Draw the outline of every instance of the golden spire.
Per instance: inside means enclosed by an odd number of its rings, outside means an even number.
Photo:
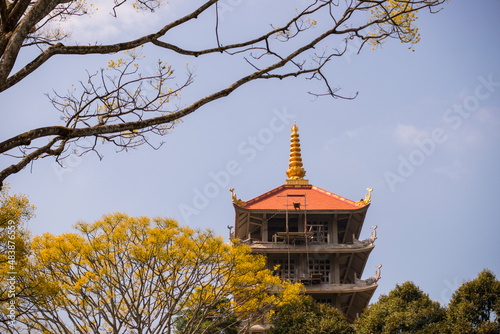
[[[308,180],[302,178],[305,176],[306,172],[303,167],[301,155],[299,135],[298,132],[298,128],[296,124],[294,124],[291,129],[292,130],[291,139],[290,157],[288,170],[286,172],[288,179],[286,180],[286,184],[293,185],[299,185],[308,184]]]

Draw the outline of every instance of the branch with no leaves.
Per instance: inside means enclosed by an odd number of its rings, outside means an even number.
[[[121,151],[147,144],[157,148],[150,140],[150,135],[164,136],[183,117],[200,109],[205,105],[223,98],[248,83],[261,79],[285,79],[303,76],[309,79],[316,79],[324,83],[325,92],[309,92],[316,97],[327,96],[351,99],[357,96],[342,96],[330,80],[327,66],[329,62],[343,57],[348,49],[356,48],[357,53],[367,44],[374,47],[393,37],[411,45],[419,41],[418,31],[414,25],[417,11],[427,9],[432,13],[447,0],[346,1],[312,0],[284,21],[251,38],[225,44],[222,40],[224,29],[231,29],[218,19],[219,11],[215,9],[216,0],[209,0],[185,15],[166,24],[156,32],[128,41],[121,41],[114,44],[68,45],[64,34],[47,35],[43,28],[56,18],[69,19],[76,15],[87,15],[89,9],[74,0],[19,0],[13,5],[0,4],[0,92],[28,78],[54,56],[72,55],[106,54],[132,50],[143,45],[149,44],[165,50],[168,54],[186,58],[221,55],[241,60],[242,75],[222,88],[203,97],[188,99],[189,103],[181,105],[177,101],[180,91],[186,97],[194,77],[188,70],[185,79],[173,74],[173,68],[159,60],[154,73],[144,73],[132,51],[125,57],[109,63],[107,67],[89,74],[87,81],[71,88],[67,94],[54,93],[50,98],[54,107],[61,113],[62,124],[30,130],[0,142],[0,153],[16,157],[17,162],[0,170],[0,184],[10,175],[18,172],[31,162],[52,155],[60,163],[70,150],[83,154],[90,151],[97,152],[99,142],[112,143]],[[187,27],[202,14],[216,19],[207,21],[215,35],[213,47],[194,49],[184,47],[182,42],[174,42],[168,37],[182,27]],[[21,51],[36,46],[41,52],[26,64],[16,67]],[[139,0],[132,5],[138,10],[154,11],[161,5],[161,0]],[[127,0],[115,0],[112,13],[117,16],[121,8],[128,4]],[[341,48],[329,47],[335,40]]]

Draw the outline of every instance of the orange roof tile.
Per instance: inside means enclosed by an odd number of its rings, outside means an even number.
[[[247,201],[245,206],[239,206],[245,209],[252,210],[286,210],[287,202],[289,210],[294,210],[293,203],[301,203],[300,209],[304,211],[304,206],[307,205],[307,210],[323,210],[327,211],[336,210],[358,210],[364,206],[357,206],[355,202],[335,194],[312,185],[282,185],[259,196]],[[306,195],[304,197],[299,195]]]

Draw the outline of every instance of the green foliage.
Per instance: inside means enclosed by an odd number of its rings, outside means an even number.
[[[465,283],[454,293],[450,301],[448,312],[448,331],[451,333],[465,334],[474,333],[482,334],[491,333],[500,333],[500,282],[490,270],[482,270],[476,279]]]
[[[202,311],[207,314],[207,316],[200,326],[199,330],[206,334],[238,334],[241,321],[239,321],[236,315],[231,311],[231,301],[228,297],[223,299],[215,305],[207,307]],[[176,334],[182,334],[187,331],[193,321],[196,321],[195,313],[199,312],[199,310],[190,310],[176,323]]]
[[[320,334],[349,334],[354,333],[352,326],[347,321],[341,313],[335,308],[327,304],[316,302],[311,296],[304,296],[296,301],[285,305],[279,309],[277,313],[272,317],[271,322],[274,327],[269,332],[269,334],[282,334],[297,333]]]
[[[445,310],[436,302],[429,299],[428,295],[424,293],[412,282],[406,282],[401,285],[397,285],[388,295],[382,295],[377,302],[369,306],[369,307],[356,322],[356,327],[357,333],[363,334],[376,333],[437,333],[441,331],[445,317]]]

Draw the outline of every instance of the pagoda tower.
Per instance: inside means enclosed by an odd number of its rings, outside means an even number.
[[[249,245],[254,253],[263,254],[267,257],[268,268],[272,270],[279,264],[279,269],[274,273],[284,280],[303,283],[306,289],[305,293],[318,301],[330,304],[342,311],[348,321],[353,322],[368,304],[377,286],[381,266],[377,266],[374,277],[365,280],[361,280],[368,257],[373,249],[376,236],[376,226],[372,226],[371,239],[358,241],[370,202],[372,188],[368,190],[365,198],[356,202],[309,184],[308,180],[304,179],[306,173],[302,162],[298,129],[297,125],[292,126],[290,157],[285,184],[247,201],[239,200],[231,188],[235,217],[234,237]],[[264,327],[255,333],[262,333]]]

